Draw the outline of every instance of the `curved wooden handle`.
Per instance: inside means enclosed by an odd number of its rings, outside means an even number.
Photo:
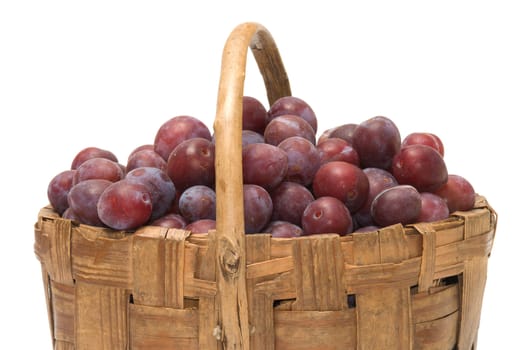
[[[242,23],[232,31],[224,47],[217,103],[217,110],[214,125],[215,143],[216,199],[216,214],[218,285],[218,291],[220,299],[220,313],[219,317],[223,349],[249,349],[249,328],[245,273],[246,267],[243,196],[242,155],[242,103],[248,46],[252,51],[264,80],[270,105],[277,99],[291,94],[289,83],[281,58],[274,41],[267,29],[258,23]]]

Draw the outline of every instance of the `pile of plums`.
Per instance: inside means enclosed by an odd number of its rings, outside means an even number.
[[[254,97],[244,95],[242,140],[243,198],[246,234],[269,232],[275,237],[292,237],[323,233],[351,234],[358,231],[372,230],[398,223],[406,224],[444,220],[453,212],[473,209],[476,195],[472,185],[462,176],[448,173],[441,139],[431,132],[414,132],[402,138],[395,123],[387,117],[377,116],[355,123],[345,123],[324,131],[317,138],[317,118],[312,108],[302,99],[293,96],[281,97],[267,109]],[[131,231],[147,224],[186,229],[196,233],[205,233],[215,228],[216,206],[214,161],[215,153],[214,135],[202,121],[193,116],[179,115],[168,120],[160,126],[151,144],[140,145],[130,153],[126,162],[120,163],[113,152],[95,147],[88,147],[79,151],[72,161],[71,167],[59,173],[50,181],[47,194],[52,207],[61,216],[84,224]]]

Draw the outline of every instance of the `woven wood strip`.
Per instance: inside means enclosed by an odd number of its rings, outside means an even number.
[[[289,271],[277,275],[270,279],[259,283],[255,287],[255,292],[262,293],[266,293],[271,298],[275,300],[293,299],[297,297],[296,291],[295,282],[293,271]]]
[[[469,238],[479,234],[480,232],[484,232],[492,227],[493,229],[495,217],[493,217],[492,212],[485,208],[481,208],[479,209],[475,209],[471,211],[465,212],[456,212],[452,214],[463,218],[465,223],[464,230],[465,238]]]
[[[57,340],[64,341],[70,343],[74,343],[75,338],[74,331],[74,321],[75,289],[73,285],[59,283],[52,281],[51,284],[51,293],[53,301],[53,308],[54,338]]]
[[[213,232],[210,236],[210,244],[203,252],[203,249],[195,244],[185,243],[185,249],[186,251],[184,264],[185,268],[183,273],[184,297],[191,298],[197,299],[203,297],[211,297],[216,296],[217,292],[216,277],[216,263],[215,259],[216,243],[216,236]]]
[[[255,293],[255,285],[260,282],[263,278],[252,278],[247,280],[247,293],[249,309],[249,321],[251,334],[250,339],[250,347],[254,350],[265,350],[274,347],[274,319],[273,300],[267,293]],[[249,235],[246,240],[246,247],[248,268],[252,264],[270,259],[270,250],[271,240],[269,235]]]
[[[144,230],[135,234],[133,240],[133,247],[132,251],[133,255],[132,262],[133,284],[132,294],[134,303],[137,304],[155,306],[165,306],[165,246],[164,241],[166,230]]]
[[[138,304],[156,306],[165,306],[177,308],[184,308],[184,300],[185,252],[185,239],[191,234],[187,231],[149,227],[134,235],[133,244],[133,288],[134,302]]]
[[[378,231],[379,249],[379,263],[397,263],[406,260],[410,257],[407,242],[407,236],[402,225],[393,225]]]
[[[75,280],[80,281],[125,289],[132,289],[132,239],[134,235],[82,225],[73,228],[72,241],[72,257]]]
[[[76,283],[75,294],[75,338],[76,350],[111,350],[126,349],[129,331],[128,324],[128,312],[129,294],[126,290],[118,288],[91,284],[80,281]]]
[[[49,265],[49,272],[52,279],[57,282],[64,283],[73,283],[71,260],[71,229],[72,225],[71,221],[58,218],[55,223],[55,232],[50,236]]]
[[[190,231],[176,230],[172,229],[168,230],[165,242],[166,247],[165,252],[165,282],[164,280],[165,289],[164,304],[169,307],[180,308],[184,308],[184,285],[185,263],[185,240],[190,235]]]
[[[357,349],[410,349],[412,342],[411,311],[410,290],[409,286],[377,286],[356,294],[357,329]],[[364,246],[357,245],[355,249],[360,249],[367,256],[355,263],[398,263],[408,258],[408,250],[404,244],[405,238],[403,226],[396,225],[370,234],[366,234],[359,240]]]
[[[493,231],[489,227],[487,230],[477,236],[474,236],[461,241],[442,246],[436,248],[436,259],[435,278],[443,271],[447,271],[459,264],[463,264],[465,260],[476,257],[487,257],[490,252],[494,235]],[[450,273],[445,273],[442,275],[455,275]]]
[[[453,284],[453,285],[434,287],[425,292],[412,295],[412,318],[414,323],[421,323],[442,318],[459,310],[460,302],[459,284]]]
[[[247,278],[250,279],[268,276],[277,274],[288,271],[292,271],[295,268],[293,256],[289,256],[285,257],[265,260],[260,262],[256,262],[252,263],[247,266]],[[256,234],[251,236],[257,236]]]
[[[187,255],[185,265],[189,267],[185,270],[189,273],[189,277],[209,281],[216,281],[216,260],[217,238],[217,234],[215,230],[211,230],[207,235],[191,235],[188,239],[194,242],[196,241],[196,236],[201,239],[199,241],[206,243],[205,248],[202,254],[199,254],[200,250],[200,245],[193,245],[192,248],[197,250],[188,256]],[[201,257],[201,261],[191,262],[187,259],[192,259]],[[187,250],[190,250],[191,246],[187,244]]]
[[[412,341],[412,330],[410,326],[411,316],[410,293],[409,288],[376,288],[365,294],[356,294],[358,335],[358,345],[357,349],[409,349]]]
[[[344,274],[344,278],[346,282],[347,293],[351,294],[363,292],[378,287],[409,287],[413,285],[417,285],[420,263],[420,258],[414,258],[398,263],[372,264],[364,266],[359,266],[346,264]]]
[[[462,277],[462,297],[461,312],[460,335],[458,345],[459,350],[471,349],[476,341],[480,317],[483,298],[483,294],[486,282],[487,262],[488,258],[475,258],[468,260],[465,264],[465,268]]]
[[[199,343],[201,348],[206,349],[220,349],[221,344],[215,332],[219,323],[219,299],[216,295],[216,261],[217,236],[215,231],[211,230],[206,236],[198,235],[198,239],[207,243],[207,247],[200,262],[190,263],[189,258],[194,262],[199,250],[196,246],[187,245],[187,253],[189,252],[191,247],[195,254],[186,254],[186,259],[185,263],[186,269],[185,276],[189,275],[189,278],[185,277],[184,287],[187,296],[190,285],[194,286],[190,289],[201,292],[193,294],[201,294],[199,301]],[[198,288],[197,280],[208,284],[207,288]],[[208,296],[201,295],[203,290],[212,291]]]
[[[218,338],[218,333],[217,335],[218,328],[219,310],[218,297],[208,297],[204,296],[199,299],[199,325],[198,327],[199,349],[210,349],[212,350],[221,348],[221,344]]]
[[[275,311],[274,319],[275,331],[275,349],[286,350],[325,350],[329,349],[342,350],[356,349],[357,338],[356,340],[357,318],[354,309],[348,309],[337,311]]]
[[[348,309],[348,304],[347,299],[348,299],[344,285],[343,270],[344,272],[344,260],[340,243],[340,236],[334,235],[327,235],[324,239],[314,241],[312,245],[316,252],[315,256],[315,268],[317,279],[323,286],[323,288],[317,288],[317,303],[321,306],[316,310],[320,311]]]
[[[198,338],[199,311],[194,309],[177,309],[162,307],[155,307],[132,304],[130,306],[130,327],[135,331],[131,334],[130,341],[130,350],[150,350],[199,349]]]
[[[347,298],[342,281],[343,261],[342,254],[340,250],[338,235],[325,235],[311,239],[296,240],[293,244],[294,275],[296,290],[296,299],[293,305],[293,310],[317,310],[321,311],[336,310],[340,310],[347,307]]]
[[[460,333],[458,345],[459,350],[471,349],[476,342],[484,290],[486,282],[488,257],[492,246],[492,239],[488,244],[488,248],[484,250],[486,254],[481,254],[477,256],[468,258],[465,262],[462,278],[462,297],[461,312]],[[489,235],[494,235],[494,230],[495,218],[490,211],[483,209],[468,212],[456,213],[458,215],[463,217],[465,221],[465,238],[471,239],[483,230],[490,228]]]
[[[415,325],[413,349],[439,350],[454,349],[456,344],[457,327],[459,323],[459,312],[455,312],[439,319],[426,322],[418,323]]]
[[[52,211],[47,207],[40,209],[38,220],[34,228],[34,251],[37,258],[46,269],[47,270],[50,265],[49,261],[50,249],[50,241],[49,234],[54,230],[55,220],[59,215]]]
[[[202,297],[212,297],[217,295],[217,284],[211,281],[194,278],[186,278],[184,284],[184,289],[185,297],[193,298],[194,299],[198,299]]]
[[[428,223],[420,223],[412,226],[422,235],[423,245],[421,262],[418,285],[418,291],[423,292],[429,289],[433,285],[436,254],[436,232],[434,229],[432,224]]]
[[[51,340],[54,341],[55,337],[54,332],[53,309],[53,302],[51,296],[51,283],[48,272],[43,263],[41,263],[41,268],[42,278],[46,303],[47,310],[48,316],[48,322],[50,330]]]

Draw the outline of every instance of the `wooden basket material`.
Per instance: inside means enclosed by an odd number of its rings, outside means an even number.
[[[265,82],[270,102],[290,93],[288,79],[272,36],[258,23],[244,23],[235,28],[228,39],[224,50],[215,124],[216,156],[217,229],[206,234],[195,235],[183,230],[146,226],[133,233],[122,232],[79,224],[61,218],[49,206],[41,209],[35,228],[35,253],[41,264],[54,349],[392,349],[475,349],[488,261],[492,246],[498,217],[483,197],[478,197],[474,210],[454,213],[445,221],[404,226],[395,225],[372,232],[340,237],[336,233],[289,239],[272,238],[269,234],[244,235],[241,157],[241,108],[247,51],[251,47]]]

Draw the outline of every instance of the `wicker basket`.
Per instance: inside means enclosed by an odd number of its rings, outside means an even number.
[[[372,232],[343,236],[328,234],[290,239],[273,238],[268,234],[244,235],[241,154],[241,105],[248,47],[252,50],[264,79],[270,104],[281,96],[290,95],[288,79],[272,37],[264,27],[255,23],[244,23],[234,28],[224,48],[215,125],[216,152],[217,230],[193,236],[188,231],[147,226],[131,233],[84,225],[60,218],[49,206],[41,209],[35,228],[35,253],[41,264],[53,344],[55,349],[332,349],[475,349],[488,263],[498,217],[482,196],[478,197],[474,210],[453,213],[447,220],[405,226],[395,225]]]

